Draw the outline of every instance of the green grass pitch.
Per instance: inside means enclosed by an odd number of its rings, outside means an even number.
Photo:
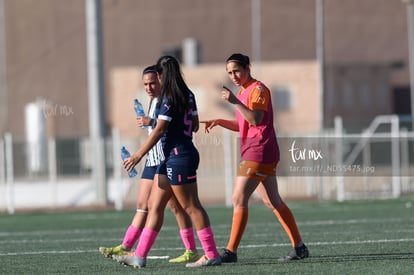
[[[414,197],[406,197],[397,200],[350,201],[341,203],[335,202],[287,202],[294,214],[303,238],[310,251],[310,258],[300,261],[285,263],[278,262],[277,258],[286,254],[290,248],[288,238],[273,214],[260,203],[251,203],[248,224],[238,252],[239,261],[234,264],[225,264],[221,266],[196,269],[187,269],[184,264],[169,264],[168,257],[176,257],[184,251],[174,217],[168,209],[165,213],[165,223],[152,250],[145,269],[136,269],[122,266],[110,259],[103,257],[98,251],[98,246],[113,246],[119,244],[135,210],[115,211],[91,211],[73,212],[0,214],[0,274],[195,274],[384,274],[412,274],[414,267]],[[232,209],[219,206],[206,206],[211,220],[218,248],[224,247],[227,242],[231,224]],[[201,246],[197,240],[199,252],[202,253]]]

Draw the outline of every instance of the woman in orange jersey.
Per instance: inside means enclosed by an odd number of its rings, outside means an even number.
[[[302,240],[293,215],[280,196],[276,176],[276,167],[280,158],[280,154],[273,122],[273,111],[269,89],[262,83],[251,76],[249,56],[238,53],[230,55],[226,62],[226,70],[231,81],[240,88],[237,97],[228,88],[224,87],[221,93],[222,99],[234,105],[236,109],[236,120],[215,119],[201,122],[205,123],[205,129],[207,133],[217,125],[233,131],[238,131],[240,135],[240,149],[241,157],[235,182],[232,199],[233,205],[233,216],[232,227],[229,240],[221,255],[222,262],[237,262],[237,250],[246,226],[248,218],[248,202],[253,192],[257,189],[265,205],[272,210],[282,225],[290,239],[293,247],[287,255],[279,260],[294,260],[303,259],[309,256],[309,252]]]

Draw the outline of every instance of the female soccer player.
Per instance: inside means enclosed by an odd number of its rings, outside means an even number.
[[[162,94],[162,99],[159,106],[156,126],[149,137],[137,152],[123,162],[125,170],[131,171],[134,167],[157,141],[161,139],[165,158],[157,169],[152,190],[151,191],[147,221],[134,255],[117,256],[116,258],[119,262],[136,267],[145,267],[147,255],[153,244],[162,226],[165,206],[170,198],[174,195],[181,206],[189,215],[197,231],[198,236],[205,253],[198,261],[185,265],[189,267],[221,265],[221,259],[216,248],[214,237],[208,216],[201,204],[198,196],[196,174],[199,162],[199,154],[192,141],[192,127],[198,127],[198,120],[193,126],[193,112],[196,104],[193,95],[187,86],[182,76],[178,61],[173,56],[162,56],[157,63],[157,71],[160,78]]]
[[[137,209],[132,221],[125,233],[122,243],[114,247],[100,247],[99,250],[104,256],[109,257],[113,255],[123,255],[131,250],[139,238],[146,222],[148,211],[148,202],[157,167],[164,158],[161,141],[160,141],[148,151],[146,160],[145,167],[141,176],[140,185],[136,203]],[[181,207],[173,196],[169,201],[168,204],[175,216],[180,229],[180,235],[186,249],[182,255],[176,258],[171,259],[170,262],[174,263],[187,262],[191,262],[197,260],[198,256],[191,219]],[[148,126],[148,133],[151,134],[155,124],[155,111],[157,103],[160,99],[161,93],[161,88],[155,64],[144,69],[142,73],[142,77],[144,88],[150,99],[150,107],[147,117],[137,117],[138,126]],[[196,119],[199,116],[195,115]]]
[[[240,88],[237,98],[229,89],[223,87],[221,94],[222,98],[236,107],[236,120],[227,120],[219,119],[204,121],[207,134],[214,127],[218,125],[227,129],[240,132],[240,146],[241,158],[232,196],[233,208],[233,219],[229,242],[221,255],[222,262],[237,262],[237,250],[246,226],[248,218],[248,202],[253,192],[257,189],[267,207],[271,209],[282,225],[290,238],[293,248],[282,260],[293,260],[305,258],[309,256],[308,250],[301,238],[293,215],[288,207],[279,195],[276,177],[276,168],[280,155],[273,123],[273,112],[269,89],[262,83],[251,76],[249,56],[238,53],[230,55],[226,62],[226,69],[229,77],[234,84]]]

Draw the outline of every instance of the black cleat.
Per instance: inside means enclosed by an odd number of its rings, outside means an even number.
[[[225,248],[224,247],[223,251],[220,256],[223,263],[232,263],[237,262],[237,253],[231,251]]]
[[[301,246],[294,248],[285,256],[279,259],[279,261],[283,261],[300,260],[309,257],[309,252],[305,244],[302,244]]]

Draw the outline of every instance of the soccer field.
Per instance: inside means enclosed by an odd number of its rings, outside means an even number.
[[[169,264],[168,257],[176,257],[183,252],[183,246],[179,237],[177,225],[171,212],[167,209],[164,226],[151,252],[145,269],[136,269],[122,266],[110,259],[103,257],[98,251],[98,246],[113,246],[120,243],[135,210],[57,213],[37,213],[8,215],[0,214],[0,274],[131,274],[135,273],[156,274],[330,274],[412,274],[414,267],[414,198],[410,197],[396,200],[355,201],[341,203],[333,202],[288,202],[297,220],[302,236],[310,251],[310,258],[300,261],[285,263],[278,262],[277,258],[286,254],[291,248],[287,237],[274,215],[261,204],[252,204],[249,213],[249,221],[238,252],[239,259],[238,263],[198,269],[187,269],[184,264]],[[227,242],[231,224],[232,208],[218,207],[206,207],[212,223],[218,248],[221,249]],[[203,252],[197,240],[199,253]]]

